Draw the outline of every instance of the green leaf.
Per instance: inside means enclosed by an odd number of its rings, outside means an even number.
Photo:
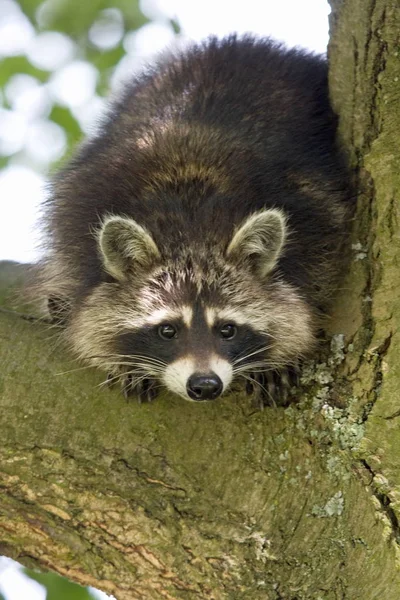
[[[121,44],[107,51],[100,51],[91,47],[88,48],[86,55],[87,59],[100,71],[109,70],[116,66],[121,59],[125,54],[125,50]]]
[[[38,69],[31,64],[25,56],[15,56],[2,59],[0,73],[0,87],[4,86],[12,75],[22,73],[27,74],[37,78],[40,82],[46,82],[49,77],[49,73],[45,71]]]
[[[44,586],[46,590],[46,600],[93,600],[93,596],[88,589],[72,582],[54,573],[42,573],[34,571],[28,569],[24,569],[24,573],[30,578]]]
[[[179,34],[181,32],[181,28],[178,22],[174,19],[169,19],[169,22],[175,34]]]
[[[7,166],[9,159],[9,157],[8,156],[4,156],[0,155],[0,171]]]
[[[38,7],[42,4],[42,0],[19,0],[19,4],[25,15],[29,17],[29,18],[33,23],[35,20],[35,14],[37,10]]]
[[[54,105],[49,116],[49,120],[53,121],[59,125],[63,128],[67,136],[68,146],[75,145],[81,139],[83,134],[79,124],[74,117],[69,109],[58,105]]]
[[[104,6],[103,8],[110,8],[108,7],[118,8],[123,14],[127,30],[128,29],[138,29],[143,25],[149,22],[148,18],[144,16],[140,9],[139,4],[139,0],[111,0],[103,2]]]
[[[104,96],[108,95],[110,88],[110,79],[113,70],[125,54],[125,50],[121,44],[116,47],[108,51],[100,51],[91,47],[88,48],[87,53],[87,59],[98,69],[99,75],[97,86],[97,91],[99,95]]]
[[[88,3],[81,0],[53,0],[46,13],[47,19],[46,28],[64,32],[77,40],[82,40],[82,37],[86,37],[88,30],[102,10],[111,8],[111,7],[120,9],[124,17],[125,24],[128,29],[136,29],[148,21],[140,10],[138,0],[92,0]]]

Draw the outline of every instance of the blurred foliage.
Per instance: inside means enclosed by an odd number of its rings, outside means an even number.
[[[111,8],[118,8],[124,16],[125,24],[127,29],[132,30],[137,29],[147,21],[146,18],[140,10],[138,0],[90,0],[90,2],[84,2],[81,0],[47,0],[44,4],[42,0],[20,0],[19,3],[23,11],[30,19],[35,26],[38,26],[37,20],[38,10],[40,6],[45,5],[45,29],[55,30],[64,32],[76,40],[86,37],[89,29],[98,16],[103,10]]]
[[[26,56],[11,56],[11,57],[2,58],[0,72],[0,87],[4,87],[7,82],[13,75],[22,73],[30,75],[36,78],[43,83],[47,80],[49,76],[48,72],[37,68],[31,64]]]
[[[74,59],[85,60],[93,64],[98,71],[98,79],[96,92],[100,95],[105,95],[109,88],[109,80],[113,70],[124,55],[123,40],[125,33],[138,29],[149,21],[140,10],[139,0],[92,0],[88,1],[76,0],[19,0],[18,3],[23,12],[29,19],[37,34],[47,31],[54,31],[61,32],[75,42],[76,50]],[[91,27],[102,15],[102,11],[112,8],[118,9],[122,15],[124,32],[119,43],[115,47],[105,50],[98,48],[90,42],[89,33]],[[52,77],[52,72],[38,68],[31,64],[25,55],[7,56],[1,60],[0,77],[0,89],[4,88],[14,74],[26,74],[34,77],[41,83],[45,83]],[[66,134],[68,147],[66,152],[81,139],[83,134],[77,118],[68,108],[54,104],[48,118],[62,127]],[[0,168],[7,165],[8,157],[0,157]],[[9,104],[5,97],[4,105],[9,108]]]
[[[49,119],[58,124],[63,128],[67,136],[68,147],[72,148],[74,144],[81,136],[81,130],[76,120],[68,109],[64,107],[57,105],[53,105],[50,115],[49,114]]]
[[[109,92],[111,76],[126,54],[124,43],[125,37],[150,21],[140,10],[140,0],[12,0],[18,5],[33,28],[36,36],[46,32],[59,32],[71,42],[72,55],[68,62],[85,61],[95,67],[97,75],[95,92],[97,96],[105,96]],[[62,103],[49,88],[50,106],[50,113],[47,112],[38,118],[55,122],[64,131],[66,139],[66,147],[62,152],[64,156],[50,157],[47,162],[35,153],[26,150],[25,143],[22,148],[2,151],[0,130],[0,169],[14,163],[23,164],[46,174],[50,168],[54,169],[70,153],[71,149],[85,135],[81,128],[87,126],[80,107],[76,109]],[[29,61],[30,54],[20,54],[0,57],[0,105],[9,110],[13,109],[12,100],[7,92],[7,84],[11,82],[14,75],[28,75],[34,78],[37,83],[45,88],[58,72],[45,68],[41,62],[33,64]],[[104,24],[110,16],[110,9],[121,28],[121,35],[116,37],[115,44],[96,44],[91,32],[94,25]],[[165,17],[163,23],[171,28],[172,32],[179,33],[178,23]],[[48,148],[53,147],[50,140]],[[91,110],[89,101],[89,115]]]
[[[43,586],[46,590],[46,600],[94,600],[94,597],[88,589],[73,583],[66,579],[53,573],[45,574],[34,571],[28,569],[24,569],[24,573],[29,577]]]
[[[141,11],[137,0],[19,0],[18,4],[34,28],[37,35],[45,31],[59,31],[75,42],[76,49],[72,60],[85,60],[95,66],[98,71],[96,93],[103,96],[108,90],[110,77],[113,71],[125,54],[123,43],[124,35],[138,29],[148,21]],[[52,573],[43,574],[29,569],[22,569],[27,576],[44,586],[46,593],[46,600],[93,600],[94,596],[86,589]],[[118,44],[109,49],[101,49],[92,44],[89,37],[90,28],[101,16],[103,10],[117,8],[122,15],[123,33]],[[41,84],[47,84],[54,72],[34,66],[25,54],[4,57],[0,64],[0,91],[4,89],[14,75],[23,74],[32,76]],[[72,110],[53,101],[47,119],[59,125],[65,131],[67,142],[66,155],[83,135],[78,120]],[[20,158],[23,163],[25,157],[19,157],[18,153],[10,156],[0,156],[0,169],[6,166],[11,161]],[[175,33],[179,33],[179,26],[174,20],[169,23]],[[10,108],[10,104],[4,94],[3,103],[4,108]],[[0,600],[7,600],[1,593]]]
[[[39,0],[20,0],[19,4],[38,31],[50,30],[64,33],[74,40],[78,45],[80,57],[92,62],[99,71],[98,93],[103,94],[107,91],[110,70],[115,67],[125,53],[122,42],[110,50],[100,50],[91,44],[88,36],[90,28],[106,9],[115,8],[119,10],[123,16],[125,32],[138,29],[148,21],[139,8],[139,0],[91,0],[87,2],[80,0],[47,0],[43,2]],[[43,10],[38,11],[39,7]]]

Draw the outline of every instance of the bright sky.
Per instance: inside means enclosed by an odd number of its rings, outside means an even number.
[[[224,35],[233,31],[244,32],[251,32],[263,35],[270,35],[285,42],[289,45],[300,45],[321,52],[325,52],[328,40],[328,15],[330,10],[327,1],[321,0],[205,0],[198,1],[181,0],[148,0],[142,5],[146,5],[149,16],[151,7],[155,7],[172,16],[176,15],[184,31],[190,38],[198,40],[202,39],[211,33],[219,35]]]
[[[65,148],[65,136],[62,129],[49,121],[47,117],[54,101],[71,108],[85,131],[89,131],[97,114],[102,110],[104,102],[94,95],[97,74],[92,65],[76,59],[74,44],[68,37],[56,32],[45,32],[36,37],[32,27],[13,0],[0,0],[0,57],[25,53],[33,64],[56,72],[45,86],[27,75],[15,76],[7,86],[5,92],[12,109],[3,109],[0,97],[0,155],[11,156],[18,151],[23,151],[23,162],[11,159],[10,166],[0,172],[0,258],[25,262],[36,261],[38,236],[35,230],[40,204],[44,197],[44,178],[40,173],[44,173],[52,161],[62,156]],[[298,45],[321,53],[325,52],[328,39],[328,3],[322,0],[141,0],[142,8],[153,21],[137,32],[127,34],[123,40],[127,55],[116,70],[114,84],[173,41],[173,33],[166,23],[166,15],[177,18],[185,38],[199,40],[210,34],[222,35],[235,31],[240,33],[251,32],[261,35],[269,35],[286,42],[289,46]],[[7,600],[46,600],[42,586],[30,582],[13,567],[11,561],[0,558],[0,592],[6,595]],[[122,35],[121,15],[114,9],[107,9],[101,22],[96,23],[91,30],[91,41],[100,48],[108,48],[118,43]],[[98,591],[98,598],[107,598]]]

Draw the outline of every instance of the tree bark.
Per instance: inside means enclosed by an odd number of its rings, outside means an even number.
[[[400,96],[400,13],[397,0],[331,0],[331,87],[334,106],[340,116],[340,135],[354,170],[360,197],[353,238],[354,260],[340,294],[330,327],[333,337],[330,354],[319,363],[307,366],[303,376],[303,391],[297,403],[286,409],[272,408],[254,412],[249,399],[239,392],[215,402],[198,405],[167,395],[149,405],[128,404],[115,390],[99,388],[103,375],[88,369],[70,371],[78,367],[57,343],[55,331],[7,313],[0,313],[0,428],[0,552],[32,567],[53,570],[82,584],[96,586],[119,599],[169,599],[366,600],[397,600],[400,594],[399,548],[400,468],[400,406],[397,401],[400,387],[399,218]],[[3,289],[12,287],[12,277],[20,277],[20,268],[3,265]]]

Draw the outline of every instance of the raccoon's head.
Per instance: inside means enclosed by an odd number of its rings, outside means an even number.
[[[173,392],[189,400],[213,400],[226,391],[234,380],[262,370],[278,369],[293,362],[308,351],[313,343],[312,314],[296,290],[277,276],[277,264],[285,244],[287,226],[284,214],[276,209],[266,209],[252,215],[233,232],[230,241],[219,248],[195,247],[179,256],[167,257],[164,249],[159,248],[150,233],[131,218],[111,215],[103,222],[98,234],[98,245],[105,269],[115,281],[99,285],[76,312],[69,329],[73,346],[82,357],[118,376],[121,371],[128,372],[139,381],[145,378],[155,380]]]

